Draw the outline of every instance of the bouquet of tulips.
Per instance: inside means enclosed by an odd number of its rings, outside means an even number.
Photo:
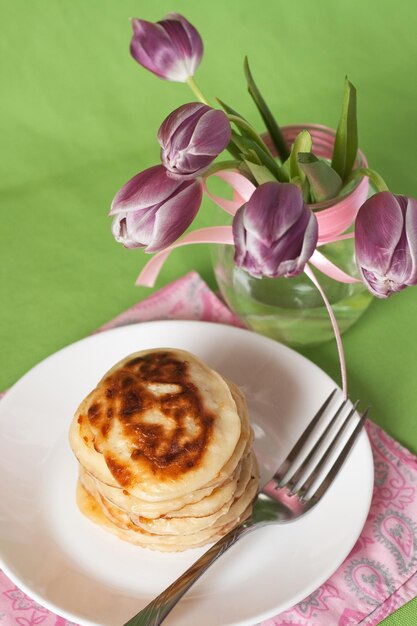
[[[111,209],[113,236],[127,248],[143,248],[148,253],[157,253],[138,279],[141,284],[151,284],[170,250],[185,243],[216,242],[234,245],[236,265],[256,277],[293,277],[307,270],[306,265],[315,256],[319,238],[318,214],[313,210],[315,203],[343,197],[365,176],[371,180],[378,192],[360,206],[353,217],[354,230],[340,235],[338,239],[354,236],[356,257],[361,278],[373,295],[384,298],[417,282],[417,200],[390,193],[382,178],[373,169],[357,166],[358,143],[355,87],[346,79],[342,111],[336,134],[331,161],[320,158],[312,152],[312,138],[307,129],[302,129],[291,145],[287,144],[279,127],[256,84],[246,58],[244,68],[248,90],[264,122],[267,133],[261,136],[248,121],[229,105],[217,99],[218,108],[212,108],[196,84],[194,76],[203,56],[203,43],[197,30],[180,14],[170,14],[156,24],[134,18],[130,51],[136,61],[162,79],[187,83],[199,101],[185,104],[174,111],[163,121],[157,135],[161,150],[161,163],[139,173],[124,185],[114,198]],[[208,176],[222,174],[234,189],[234,200],[222,204],[233,216],[232,226],[201,229],[184,235],[199,211]],[[333,275],[343,280],[344,273],[333,267]],[[215,161],[225,150],[229,155],[226,160]]]

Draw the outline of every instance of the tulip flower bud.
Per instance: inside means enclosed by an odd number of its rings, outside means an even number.
[[[169,174],[175,177],[195,177],[203,173],[212,162],[227,146],[231,137],[231,128],[226,114],[201,103],[188,103],[173,111],[163,122],[158,133],[158,140],[161,146],[161,159]]]
[[[137,62],[161,78],[169,81],[186,82],[188,78],[194,76],[202,58],[203,50],[203,43],[197,30],[181,15],[172,13],[157,23],[153,23],[138,19],[132,19],[133,35],[130,46],[131,54]]]
[[[112,226],[113,237],[127,248],[145,247],[145,252],[152,253],[159,252],[174,242],[189,226],[197,213],[202,201],[202,183],[197,180],[175,180],[167,176],[166,170],[161,164],[150,168],[138,174],[126,183],[116,195],[113,201],[110,214],[115,216]]]
[[[386,190],[376,194],[368,199],[362,206],[357,215],[355,225],[355,245],[356,259],[362,279],[371,293],[380,298],[385,298],[409,286],[417,284],[417,200],[401,195],[395,195]]]
[[[235,263],[255,277],[294,277],[303,271],[305,264],[314,252],[318,237],[318,227],[317,220],[310,208],[304,203],[300,189],[294,184],[267,182],[256,188],[248,202],[237,211],[233,223],[233,233],[235,245]]]

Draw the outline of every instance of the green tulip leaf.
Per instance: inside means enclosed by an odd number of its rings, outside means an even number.
[[[304,202],[309,203],[313,200],[311,200],[310,187],[309,182],[305,175],[303,173],[303,178],[299,177],[295,177],[291,180],[291,184],[298,186],[302,193],[303,198]]]
[[[273,158],[267,146],[261,137],[246,119],[236,111],[219,99],[217,97],[217,100],[227,113],[229,121],[234,124],[238,128],[242,135],[250,139],[260,146],[264,151],[270,154],[271,158]]]
[[[236,149],[239,154],[239,158],[245,159],[250,153],[253,149],[254,143],[251,139],[245,136],[240,134],[234,130],[232,130],[231,142],[232,142]]]
[[[358,146],[357,112],[356,99],[356,90],[346,77],[345,82],[345,89],[341,116],[337,130],[332,159],[332,168],[339,174],[343,181],[347,180],[352,170],[357,156]]]
[[[270,154],[271,153],[265,151],[262,146],[257,143],[250,137],[246,135],[239,135],[236,131],[232,131],[232,140],[237,149],[238,149],[243,160],[247,159],[254,162],[253,154],[256,155],[258,164],[264,165],[271,173],[276,181],[287,182],[289,177],[283,172],[278,164]]]
[[[242,115],[241,115],[234,109],[218,98],[216,98],[217,102],[219,103],[226,113],[237,117],[242,117],[240,118],[244,119]]]
[[[299,152],[304,153],[311,152],[312,146],[312,139],[310,134],[307,129],[303,129],[297,136],[293,144],[291,149],[291,153],[289,159],[289,166],[290,180],[292,183],[294,178],[300,178],[301,182],[303,182],[305,178],[305,175],[302,169],[299,167],[298,158],[297,159]]]
[[[253,161],[245,158],[245,163],[258,184],[260,185],[266,182],[277,182],[276,178],[270,171],[267,167],[263,165],[258,163],[257,160]],[[255,159],[257,158],[255,153]]]
[[[289,182],[290,179],[290,157],[287,158],[280,166],[281,169],[285,176],[286,176]]]
[[[248,90],[265,124],[278,155],[283,162],[289,157],[289,150],[281,131],[277,123],[259,90],[254,80],[249,67],[248,58],[245,56],[244,63],[244,70],[247,82]]]
[[[234,141],[233,137],[233,133],[232,132],[232,137],[226,149],[235,159],[239,159],[240,157],[240,151],[237,147]]]
[[[312,152],[300,152],[298,155],[299,168],[303,171],[309,183],[312,202],[319,202],[336,197],[343,185],[343,181],[337,172],[326,162],[317,158]]]
[[[267,167],[273,175],[275,179],[281,182],[288,182],[288,177],[286,174],[272,156],[264,151],[257,145],[255,144],[253,148],[263,165]]]
[[[253,163],[253,164],[262,165],[262,161],[261,160],[254,149],[249,149],[247,152],[247,160]]]
[[[288,176],[281,169],[279,165],[272,155],[267,146],[259,135],[246,119],[235,110],[218,98],[216,99],[228,115],[229,120],[239,129],[240,135],[232,129],[232,137],[231,141],[240,152],[244,160],[248,155],[248,150],[254,150],[258,156],[261,163],[267,167],[273,175],[275,179],[281,182],[288,182]]]
[[[240,174],[241,174],[256,186],[258,185],[257,181],[246,164],[247,163],[243,160],[242,159],[237,169]]]

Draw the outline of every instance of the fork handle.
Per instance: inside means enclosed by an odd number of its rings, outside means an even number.
[[[235,543],[240,538],[251,530],[252,526],[247,521],[230,531],[218,541],[192,565],[176,580],[134,617],[124,624],[124,626],[159,626],[174,607],[186,592],[200,577],[209,567],[218,558]]]

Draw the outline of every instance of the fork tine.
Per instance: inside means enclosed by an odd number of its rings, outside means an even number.
[[[364,412],[354,430],[331,468],[321,484],[311,498],[317,501],[319,501],[326,492],[334,480],[343,464],[350,451],[353,447],[364,426],[370,407],[368,407]]]
[[[293,490],[293,488],[298,482],[301,478],[306,468],[309,464],[324,441],[331,430],[341,412],[345,406],[348,401],[347,399],[342,402],[332,418],[319,438],[312,448],[308,455],[303,461],[300,466],[292,476],[286,485],[288,489]],[[284,486],[284,481],[278,485],[280,487]],[[289,470],[292,468],[290,466]]]
[[[273,477],[279,482],[282,481],[291,465],[305,444],[307,440],[322,416],[327,407],[338,389],[336,387],[330,394],[315,415],[296,443],[291,450],[286,458],[281,464]]]
[[[359,401],[356,401],[347,415],[344,420],[315,467],[298,492],[301,497],[303,497],[311,487],[316,479],[319,475],[327,460],[334,449],[343,433],[356,411]]]

